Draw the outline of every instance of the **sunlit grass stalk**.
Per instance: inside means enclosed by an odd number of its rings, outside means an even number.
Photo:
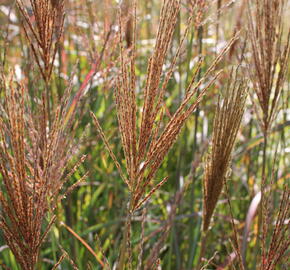
[[[231,156],[244,111],[244,108],[247,95],[247,88],[245,82],[238,77],[238,67],[236,70],[232,70],[226,88],[223,100],[219,97],[219,98],[214,120],[213,131],[211,146],[205,165],[205,170],[203,180],[203,227],[199,260],[198,264],[200,269],[202,263],[202,259],[206,249],[209,225],[224,184],[226,180],[228,171],[230,167]]]
[[[189,239],[190,239],[189,243],[193,243],[192,244],[190,248],[190,254],[188,263],[188,267],[191,268],[193,262],[196,255],[196,244],[194,241],[194,236],[193,232],[194,224],[194,220],[193,217],[190,221],[190,230]],[[198,146],[197,148],[198,142],[197,136],[199,125],[199,120],[200,110],[199,106],[198,106],[194,114],[194,136],[192,152],[193,154],[193,160],[194,160],[197,150],[198,152]],[[203,27],[201,24],[197,29],[198,43],[198,48],[199,60],[200,62],[202,58],[203,44]],[[195,191],[195,184],[196,172],[195,169],[192,173],[193,180],[193,184],[191,188],[191,195],[190,204],[193,208],[194,207],[195,197],[194,193]],[[201,67],[198,71],[196,78],[198,82],[201,79],[202,75],[202,69]],[[198,231],[198,234],[200,234],[200,231]]]
[[[31,111],[31,99],[28,95],[26,87],[22,84],[16,83],[12,72],[8,77],[1,73],[1,89],[4,94],[4,100],[0,106],[0,171],[3,183],[0,195],[0,201],[2,209],[0,226],[3,232],[6,241],[17,261],[23,270],[33,270],[37,263],[40,249],[56,219],[55,211],[59,203],[78,183],[73,185],[62,193],[63,187],[69,181],[69,177],[78,167],[73,168],[68,175],[64,175],[69,163],[77,148],[72,142],[74,133],[72,126],[75,110],[71,111],[68,103],[71,87],[67,89],[62,101],[52,115],[53,119],[51,129],[49,128],[45,97],[37,101],[36,111]],[[83,177],[78,181],[84,181]]]
[[[285,43],[283,33],[284,26],[283,19],[284,9],[286,5],[285,1],[276,0],[272,1],[268,0],[263,0],[252,3],[248,2],[248,7],[249,35],[251,43],[251,51],[253,59],[252,63],[254,68],[249,68],[251,78],[257,98],[258,115],[264,140],[263,145],[262,165],[261,174],[261,200],[258,223],[258,236],[261,232],[262,238],[261,244],[262,254],[262,258],[265,251],[266,240],[264,236],[265,221],[266,213],[264,213],[265,200],[264,196],[266,192],[267,182],[267,156],[268,140],[272,125],[279,111],[279,100],[283,87],[287,70],[290,50],[290,29],[288,31]],[[258,247],[260,241],[258,239],[256,247]]]
[[[57,51],[63,31],[64,19],[64,0],[29,0],[29,1],[33,16],[30,16],[27,11],[27,7],[23,0],[17,0],[16,2],[19,10],[23,18],[23,23],[22,23],[26,38],[33,54],[38,67],[45,84],[46,101],[47,113],[50,125],[51,123],[51,102],[52,97],[50,91],[50,82]]]
[[[123,239],[120,248],[120,255],[117,269],[120,270],[131,264],[131,231],[131,219],[135,212],[167,181],[168,176],[154,184],[152,182],[163,160],[173,145],[186,121],[195,110],[208,89],[213,85],[220,73],[215,73],[209,80],[209,75],[213,73],[216,66],[237,38],[236,36],[228,43],[212,63],[200,80],[196,83],[196,75],[200,67],[200,62],[189,84],[185,90],[185,94],[178,108],[167,122],[163,112],[167,110],[164,100],[166,90],[181,51],[181,47],[191,25],[190,20],[187,26],[184,35],[168,70],[163,77],[163,68],[172,39],[180,7],[180,0],[165,0],[162,5],[155,45],[152,55],[149,59],[144,90],[144,100],[140,118],[138,122],[136,89],[137,85],[137,79],[135,71],[136,45],[136,1],[132,5],[134,11],[133,36],[132,47],[127,55],[123,45],[123,25],[121,13],[119,17],[120,55],[121,62],[120,72],[115,93],[115,98],[120,136],[125,159],[125,173],[112,150],[96,117],[92,114],[94,122],[108,151],[116,166],[122,179],[127,186],[130,194],[127,206],[127,217],[124,226]],[[205,85],[201,90],[201,85],[205,83]],[[164,122],[164,127],[159,124]]]

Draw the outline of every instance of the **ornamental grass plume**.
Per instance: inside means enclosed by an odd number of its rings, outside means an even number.
[[[205,171],[203,181],[203,186],[204,190],[203,197],[203,231],[207,231],[209,227],[211,218],[212,216],[220,195],[230,166],[231,156],[244,111],[245,103],[247,96],[247,87],[244,80],[238,78],[237,72],[238,68],[234,71],[232,70],[224,96],[223,100],[219,97],[217,108],[216,108],[210,152],[205,164]]]
[[[273,226],[273,230],[269,230],[269,225],[271,225],[271,221],[266,225],[263,226],[267,227],[263,230],[264,234],[262,238],[264,242],[262,252],[262,258],[260,266],[260,270],[272,270],[276,269],[277,265],[283,258],[289,249],[290,243],[290,224],[289,220],[290,212],[290,191],[289,187],[285,182],[283,189],[276,219]],[[266,248],[266,241],[269,235],[269,240],[268,248]]]
[[[141,116],[140,127],[137,126],[137,113],[136,82],[135,65],[136,47],[133,48],[133,55],[127,64],[125,61],[125,55],[122,47],[121,50],[121,72],[116,89],[115,95],[119,126],[126,162],[127,176],[122,172],[121,167],[112,151],[106,138],[96,117],[92,114],[95,125],[100,132],[108,150],[116,165],[122,178],[127,185],[130,191],[134,194],[130,207],[133,212],[140,207],[150,196],[141,199],[144,194],[145,189],[154,177],[164,158],[175,141],[184,123],[194,110],[206,91],[215,81],[220,72],[216,73],[205,86],[193,103],[190,103],[203,82],[207,79],[209,74],[215,67],[237,37],[230,41],[227,45],[213,62],[201,80],[195,83],[196,75],[200,67],[201,63],[199,63],[191,82],[186,90],[186,94],[180,106],[165,125],[163,131],[161,131],[161,123],[164,122],[164,115],[165,105],[163,100],[167,85],[172,74],[177,59],[180,53],[180,45],[173,61],[162,82],[162,69],[173,33],[180,4],[177,0],[165,0],[162,8],[156,43],[154,51],[149,60],[147,73],[147,77],[144,89],[144,101]]]
[[[60,43],[63,32],[64,20],[65,15],[64,12],[64,0],[29,0],[30,6],[25,4],[22,0],[17,0],[16,2],[19,10],[23,18],[22,24],[26,38],[31,49],[38,67],[41,75],[45,83],[46,99],[47,104],[46,105],[49,124],[52,122],[51,117],[51,94],[49,87],[57,51]],[[29,14],[27,10],[31,8],[31,14]]]
[[[257,97],[257,106],[255,106],[260,124],[263,134],[263,151],[261,171],[261,206],[259,211],[258,234],[262,231],[262,235],[266,235],[264,231],[265,226],[265,218],[264,208],[265,200],[264,196],[267,185],[267,150],[269,134],[274,121],[280,108],[279,103],[279,99],[282,93],[288,67],[290,51],[290,30],[288,27],[288,33],[284,32],[285,26],[283,21],[285,8],[288,2],[284,0],[257,0],[253,1],[248,1],[248,22],[249,36],[251,43],[251,47],[252,61],[249,66],[249,72],[253,87]],[[262,250],[266,249],[262,240]],[[256,244],[257,248],[259,244],[259,238]],[[286,35],[286,41],[284,38],[285,33]]]
[[[0,177],[1,181],[0,202],[1,206],[0,227],[3,232],[6,242],[23,270],[31,270],[35,269],[38,259],[40,249],[56,217],[54,213],[58,203],[83,179],[64,190],[63,188],[67,183],[70,177],[84,158],[79,161],[72,170],[68,170],[68,163],[77,149],[73,144],[73,131],[72,126],[74,115],[70,110],[69,98],[71,87],[68,88],[61,103],[52,115],[52,125],[49,129],[46,107],[45,95],[39,100],[31,100],[24,85],[14,82],[12,75],[7,76],[1,75],[1,91],[5,96],[0,105]],[[32,102],[36,103],[32,112],[31,106]]]
[[[93,120],[118,170],[121,177],[128,187],[130,194],[127,211],[128,213],[124,233],[123,243],[121,249],[118,269],[124,269],[126,262],[126,255],[128,251],[129,264],[131,259],[130,248],[130,238],[131,218],[135,211],[141,207],[152,195],[159,188],[167,181],[168,176],[154,184],[152,183],[157,171],[176,140],[185,122],[196,108],[205,93],[216,80],[220,72],[211,74],[220,60],[237,38],[235,35],[212,63],[201,79],[196,82],[196,78],[201,66],[201,62],[195,67],[195,71],[179,107],[167,122],[164,115],[168,110],[165,104],[164,97],[168,83],[172,75],[183,44],[193,19],[190,17],[183,37],[169,68],[165,74],[163,69],[168,51],[170,47],[180,8],[180,0],[165,0],[162,5],[154,50],[148,61],[147,75],[144,88],[143,104],[140,119],[137,110],[138,99],[136,95],[137,79],[135,71],[137,50],[136,45],[136,1],[131,5],[134,11],[132,45],[128,55],[124,49],[123,42],[123,32],[122,14],[119,15],[120,52],[121,64],[115,95],[117,113],[120,135],[126,163],[126,174],[112,150],[108,141],[95,115],[92,113]]]
[[[32,17],[28,14],[26,5],[24,4],[23,0],[17,0],[16,3],[23,17],[23,27],[25,34],[35,58],[43,79],[47,84],[50,79],[57,50],[63,32],[64,16],[64,0],[29,0],[32,11]]]
[[[275,118],[279,104],[279,100],[285,79],[285,77],[289,60],[290,46],[290,30],[289,28],[285,42],[284,39],[284,31],[283,16],[287,0],[256,0],[254,1],[248,1],[248,18],[249,24],[248,28],[249,32],[249,37],[251,45],[252,61],[249,66],[250,77],[254,87],[254,89],[258,98],[259,111],[258,115],[260,120],[262,129],[264,134],[268,133]]]

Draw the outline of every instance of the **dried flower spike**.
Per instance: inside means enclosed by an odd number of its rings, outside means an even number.
[[[231,74],[223,100],[219,99],[215,115],[212,140],[211,145],[211,150],[206,161],[204,178],[203,179],[203,185],[204,189],[203,198],[204,204],[203,209],[203,230],[207,231],[215,208],[225,180],[228,172],[231,158],[231,154],[233,149],[244,111],[244,108],[247,95],[247,88],[244,81],[238,79],[237,70],[231,72]]]
[[[66,96],[53,115],[53,121],[50,130],[48,126],[46,108],[44,99],[39,101],[35,112],[30,110],[31,101],[28,96],[27,89],[13,81],[13,76],[6,77],[2,74],[0,87],[4,94],[4,100],[0,105],[0,172],[2,181],[0,195],[1,212],[0,221],[0,227],[3,232],[6,241],[17,261],[23,270],[33,270],[38,260],[40,248],[56,218],[54,211],[58,203],[66,193],[61,194],[64,184],[68,181],[70,176],[84,160],[84,157],[65,177],[64,172],[68,169],[68,164],[76,149],[72,144],[72,119],[65,124],[66,115],[71,107],[66,102]],[[46,221],[48,212],[51,212],[51,219]],[[66,190],[70,192],[75,184]],[[68,89],[66,95],[70,94]]]
[[[23,0],[17,0],[17,5],[24,19],[23,27],[28,41],[34,55],[42,76],[46,83],[50,80],[57,49],[63,32],[64,14],[64,0],[30,0],[33,16],[29,16],[24,3]]]

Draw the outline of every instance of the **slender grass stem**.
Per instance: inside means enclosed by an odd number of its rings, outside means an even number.
[[[208,231],[204,231],[206,232],[202,232],[201,241],[200,250],[198,262],[198,268],[196,269],[201,269],[202,267],[202,261],[205,254],[207,242]]]
[[[261,180],[261,197],[260,206],[258,214],[258,223],[257,238],[255,248],[256,250],[260,250],[260,255],[262,255],[265,249],[264,244],[265,243],[263,237],[264,233],[263,231],[264,215],[265,215],[264,210],[265,191],[266,179],[266,165],[267,153],[268,135],[266,131],[265,131],[263,135],[263,147],[262,152],[263,150],[262,159]],[[254,260],[257,261],[257,257],[260,257],[257,253]]]
[[[122,240],[120,253],[119,260],[117,267],[117,270],[121,270],[126,269],[126,254],[129,253],[129,257],[131,256],[130,253],[131,253],[129,249],[130,249],[131,242],[130,235],[131,226],[132,218],[131,208],[133,203],[133,195],[132,197],[131,195],[129,205],[128,203],[127,213],[124,230],[123,235],[123,240]]]
[[[190,246],[189,253],[189,257],[187,265],[188,269],[192,269],[192,264],[194,260],[195,255],[195,250],[194,235],[193,231],[194,223],[194,219],[192,218],[190,219],[189,230],[189,240]],[[194,116],[194,131],[193,150],[192,148],[193,154],[193,160],[194,160],[197,149],[197,136],[199,121],[199,115],[200,113],[199,106],[197,106]],[[202,43],[203,35],[203,28],[201,25],[198,29],[198,39],[199,48],[198,50],[199,56],[200,58],[202,53],[203,47],[203,41]],[[193,206],[195,201],[194,191],[195,189],[195,185],[193,184],[191,188],[191,194],[190,205]],[[201,69],[200,69],[197,76],[197,81],[199,81],[202,75],[202,73]],[[196,177],[195,170],[192,174],[193,180]]]
[[[259,215],[258,230],[258,239],[261,234],[262,234],[261,241],[262,241],[261,246],[261,252],[262,258],[264,257],[265,249],[265,240],[266,242],[264,229],[265,215],[268,213],[264,213],[265,200],[266,184],[266,171],[267,155],[268,135],[267,131],[265,131],[264,134],[263,152],[262,161],[262,170],[261,189],[261,198]],[[260,266],[262,267],[263,262]],[[256,242],[259,243],[259,240]]]
[[[51,128],[52,121],[51,116],[50,105],[51,107],[50,100],[50,85],[48,81],[46,79],[45,84],[45,91],[46,99],[47,113],[49,128]]]

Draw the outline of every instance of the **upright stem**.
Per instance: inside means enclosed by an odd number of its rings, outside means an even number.
[[[260,217],[259,228],[258,233],[261,234],[261,225],[262,227],[262,241],[261,246],[262,258],[264,257],[265,247],[265,236],[264,225],[265,221],[264,220],[264,215],[267,213],[264,213],[265,196],[266,180],[266,153],[268,141],[268,134],[266,130],[264,133],[263,156],[262,167],[261,191],[261,197],[260,214],[259,219]],[[262,262],[261,267],[263,266],[263,258],[261,262]]]
[[[263,189],[266,181],[266,152],[268,141],[268,135],[267,131],[264,132],[264,136],[263,153],[262,170],[262,178],[261,189]],[[263,199],[263,195],[262,193],[262,197]]]
[[[181,263],[182,263],[180,247],[179,240],[180,233],[179,230],[177,223],[173,220],[172,228],[171,233],[171,245],[174,245],[170,247],[174,249],[176,260],[176,266],[179,270],[181,267]],[[175,196],[181,187],[180,186],[180,181],[182,162],[182,154],[186,150],[182,148],[181,143],[182,140],[180,140],[179,147],[179,153],[177,159],[176,181],[176,183]],[[182,101],[182,88],[183,90],[182,83],[182,71],[181,62],[179,62],[178,67],[179,76],[180,78],[178,82],[179,93],[178,94],[178,104],[180,105]],[[180,44],[181,28],[181,22],[180,13],[179,11],[178,19],[177,38],[178,44]],[[172,258],[169,257],[169,261],[168,268],[166,269],[171,269],[171,264]]]
[[[265,198],[264,197],[266,181],[266,159],[267,149],[268,139],[268,135],[267,131],[264,131],[263,136],[264,137],[263,146],[262,166],[261,183],[261,199],[259,211],[258,220],[258,228],[256,246],[256,250],[260,249],[263,256],[264,249],[265,251],[264,244],[265,244],[264,239],[264,212],[264,202]],[[260,238],[262,232],[262,242],[260,242]]]
[[[220,10],[222,2],[222,0],[218,0],[217,3],[217,16],[216,31],[216,50],[215,52],[217,56],[218,52],[217,54],[217,48],[219,40],[219,34],[220,18]]]
[[[192,265],[194,260],[195,254],[195,248],[193,228],[194,228],[194,219],[192,218],[190,219],[190,223],[189,230],[190,228],[189,235],[189,243],[191,243],[190,249],[189,252],[189,257],[187,265],[188,269],[192,269]],[[199,111],[199,106],[197,106],[194,119],[194,131],[193,152],[193,160],[194,160],[196,149],[197,151],[197,136],[198,126],[199,122],[198,121],[200,110]],[[203,41],[202,43],[203,35],[203,28],[201,25],[198,29],[198,43],[199,47],[198,50],[199,56],[200,58],[202,53],[203,47]],[[192,205],[193,206],[195,198],[194,195],[194,189],[195,185],[193,183],[191,190],[191,196],[190,205]],[[199,81],[201,77],[201,69],[200,69],[197,76],[197,81]],[[193,171],[192,175],[194,181],[195,175],[195,171]]]
[[[201,243],[200,252],[198,262],[198,268],[196,269],[201,269],[202,265],[202,259],[204,256],[206,247],[207,237],[207,231],[203,232],[202,231]]]
[[[133,203],[133,196],[131,195],[130,201],[127,210],[127,214],[125,223],[125,227],[124,231],[123,238],[121,246],[120,257],[119,262],[117,266],[117,270],[121,270],[125,269],[126,263],[126,255],[127,251],[128,243],[130,243],[130,236],[131,224],[132,218],[131,207]]]
[[[50,100],[49,87],[49,83],[47,79],[45,81],[45,86],[46,102],[47,110],[47,114],[49,125],[50,128],[51,126],[51,120],[50,105]]]

